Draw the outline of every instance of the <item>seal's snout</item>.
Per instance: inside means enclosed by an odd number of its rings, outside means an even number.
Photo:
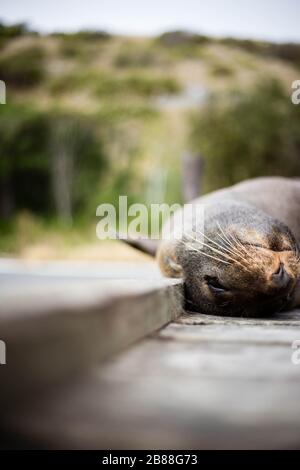
[[[281,262],[279,265],[278,269],[273,273],[271,277],[273,285],[278,288],[283,288],[287,287],[291,280],[290,276],[287,272],[283,263]]]

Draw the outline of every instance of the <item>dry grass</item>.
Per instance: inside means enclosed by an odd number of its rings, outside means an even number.
[[[94,243],[83,243],[78,246],[66,246],[58,242],[48,241],[43,241],[31,244],[26,246],[19,252],[18,256],[20,259],[31,260],[55,260],[62,259],[94,262],[99,261],[126,261],[139,262],[152,261],[153,258],[135,249],[134,249],[122,242],[114,241],[98,241]]]

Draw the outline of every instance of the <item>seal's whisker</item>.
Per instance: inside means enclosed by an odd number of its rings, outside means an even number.
[[[182,243],[191,250],[203,255],[207,256],[221,262],[228,264],[233,264],[231,263],[226,261],[208,254],[203,251],[204,250],[199,249],[194,246],[192,246],[189,242],[182,240],[181,241]]]
[[[201,240],[201,245],[208,247],[208,248],[224,257],[232,260],[235,261],[234,259],[225,253],[219,250],[218,250],[210,245],[202,241]],[[184,234],[193,241],[200,243],[196,238],[191,236],[190,234],[186,233]]]
[[[249,256],[249,252],[247,250],[243,245],[233,234],[230,233],[228,234],[231,238],[237,245],[238,246]]]
[[[229,259],[235,263],[238,264],[247,270],[247,267],[234,258],[233,258],[225,253],[215,248],[204,242],[202,242],[202,245],[207,247],[218,254],[228,259]],[[198,240],[187,233],[185,233],[186,236],[190,238],[190,239],[199,243],[200,243]]]
[[[235,243],[234,245],[229,239],[222,228],[219,222],[217,222],[218,226],[221,231],[223,235],[223,238],[219,233],[219,237],[233,249],[239,252]]]
[[[226,253],[225,253],[220,250],[215,249],[217,248],[212,247],[208,244],[201,240],[201,241],[194,237],[188,233],[185,233],[184,235],[189,238],[193,241],[209,248],[217,252],[223,256],[227,256]],[[209,241],[213,242],[212,240],[208,239]],[[222,248],[219,244],[218,247]],[[205,236],[204,233],[203,235]],[[208,238],[207,236],[206,238]]]
[[[228,239],[228,238],[221,226],[218,220],[217,222],[218,228],[219,228],[223,235],[223,238],[220,234],[219,236],[220,236],[222,240],[226,241],[228,245],[229,244],[233,249],[234,247],[233,243]]]
[[[210,255],[206,253],[201,250],[195,250],[200,254],[216,260],[217,261],[222,262],[222,263],[231,265],[232,263],[229,262],[218,258],[214,256]],[[192,246],[191,249],[194,249]],[[188,245],[187,245],[188,247],[190,246]]]
[[[232,237],[231,238],[236,245],[238,247],[244,251],[247,255],[248,257],[249,255],[249,254],[247,250],[243,245],[233,234],[229,232],[228,235],[228,237]]]
[[[249,262],[237,251],[235,251],[227,247],[227,246],[225,247],[219,243],[218,243],[211,239],[206,235],[203,233],[198,229],[197,229],[200,234],[212,243],[216,245],[216,246],[222,250],[223,250],[228,253],[229,253],[234,256],[238,255],[239,256],[247,263]]]
[[[242,252],[238,249],[237,244],[238,246],[238,242],[239,241],[235,240],[235,244],[232,243],[227,236],[221,226],[219,222],[217,221],[218,226],[221,231],[223,235],[223,238],[219,233],[220,238],[225,242],[227,241],[227,245],[228,243],[232,248],[237,253],[241,256],[243,256]],[[246,249],[240,244],[240,245],[246,253],[248,257],[248,253]],[[248,263],[248,259],[246,262]]]
[[[225,246],[228,248],[223,247],[223,249],[224,249],[232,254],[232,255],[240,257],[246,264],[249,264],[249,260],[245,258],[243,254],[235,247],[232,249],[228,247],[228,245]],[[226,242],[226,240],[218,233],[217,235],[222,239],[225,244]]]

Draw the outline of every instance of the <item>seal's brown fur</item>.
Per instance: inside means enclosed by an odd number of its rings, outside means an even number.
[[[300,215],[300,180],[274,177],[249,180],[226,189],[220,190],[192,201],[195,207],[205,204],[204,232],[208,242],[198,250],[196,242],[183,236],[182,240],[162,240],[158,249],[157,258],[161,269],[164,275],[174,277],[183,277],[185,281],[187,300],[191,308],[207,313],[231,315],[265,315],[286,307],[291,307],[299,302],[299,273]],[[178,225],[184,220],[179,210],[163,230],[178,230]],[[198,227],[194,227],[184,227],[193,237],[197,236]],[[225,288],[218,290],[218,285]]]

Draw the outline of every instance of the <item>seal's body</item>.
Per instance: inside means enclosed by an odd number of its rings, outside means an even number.
[[[227,315],[262,316],[297,305],[300,300],[299,278],[300,274],[299,261],[300,231],[300,180],[274,177],[249,180],[228,188],[217,191],[192,201],[196,211],[204,206],[204,220],[194,226],[194,219],[187,225],[182,212],[185,208],[176,212],[164,228],[163,233],[180,229],[179,225],[185,221],[184,230],[181,239],[162,239],[157,250],[157,257],[161,270],[166,276],[183,278],[185,282],[187,304],[190,309],[207,313]]]

